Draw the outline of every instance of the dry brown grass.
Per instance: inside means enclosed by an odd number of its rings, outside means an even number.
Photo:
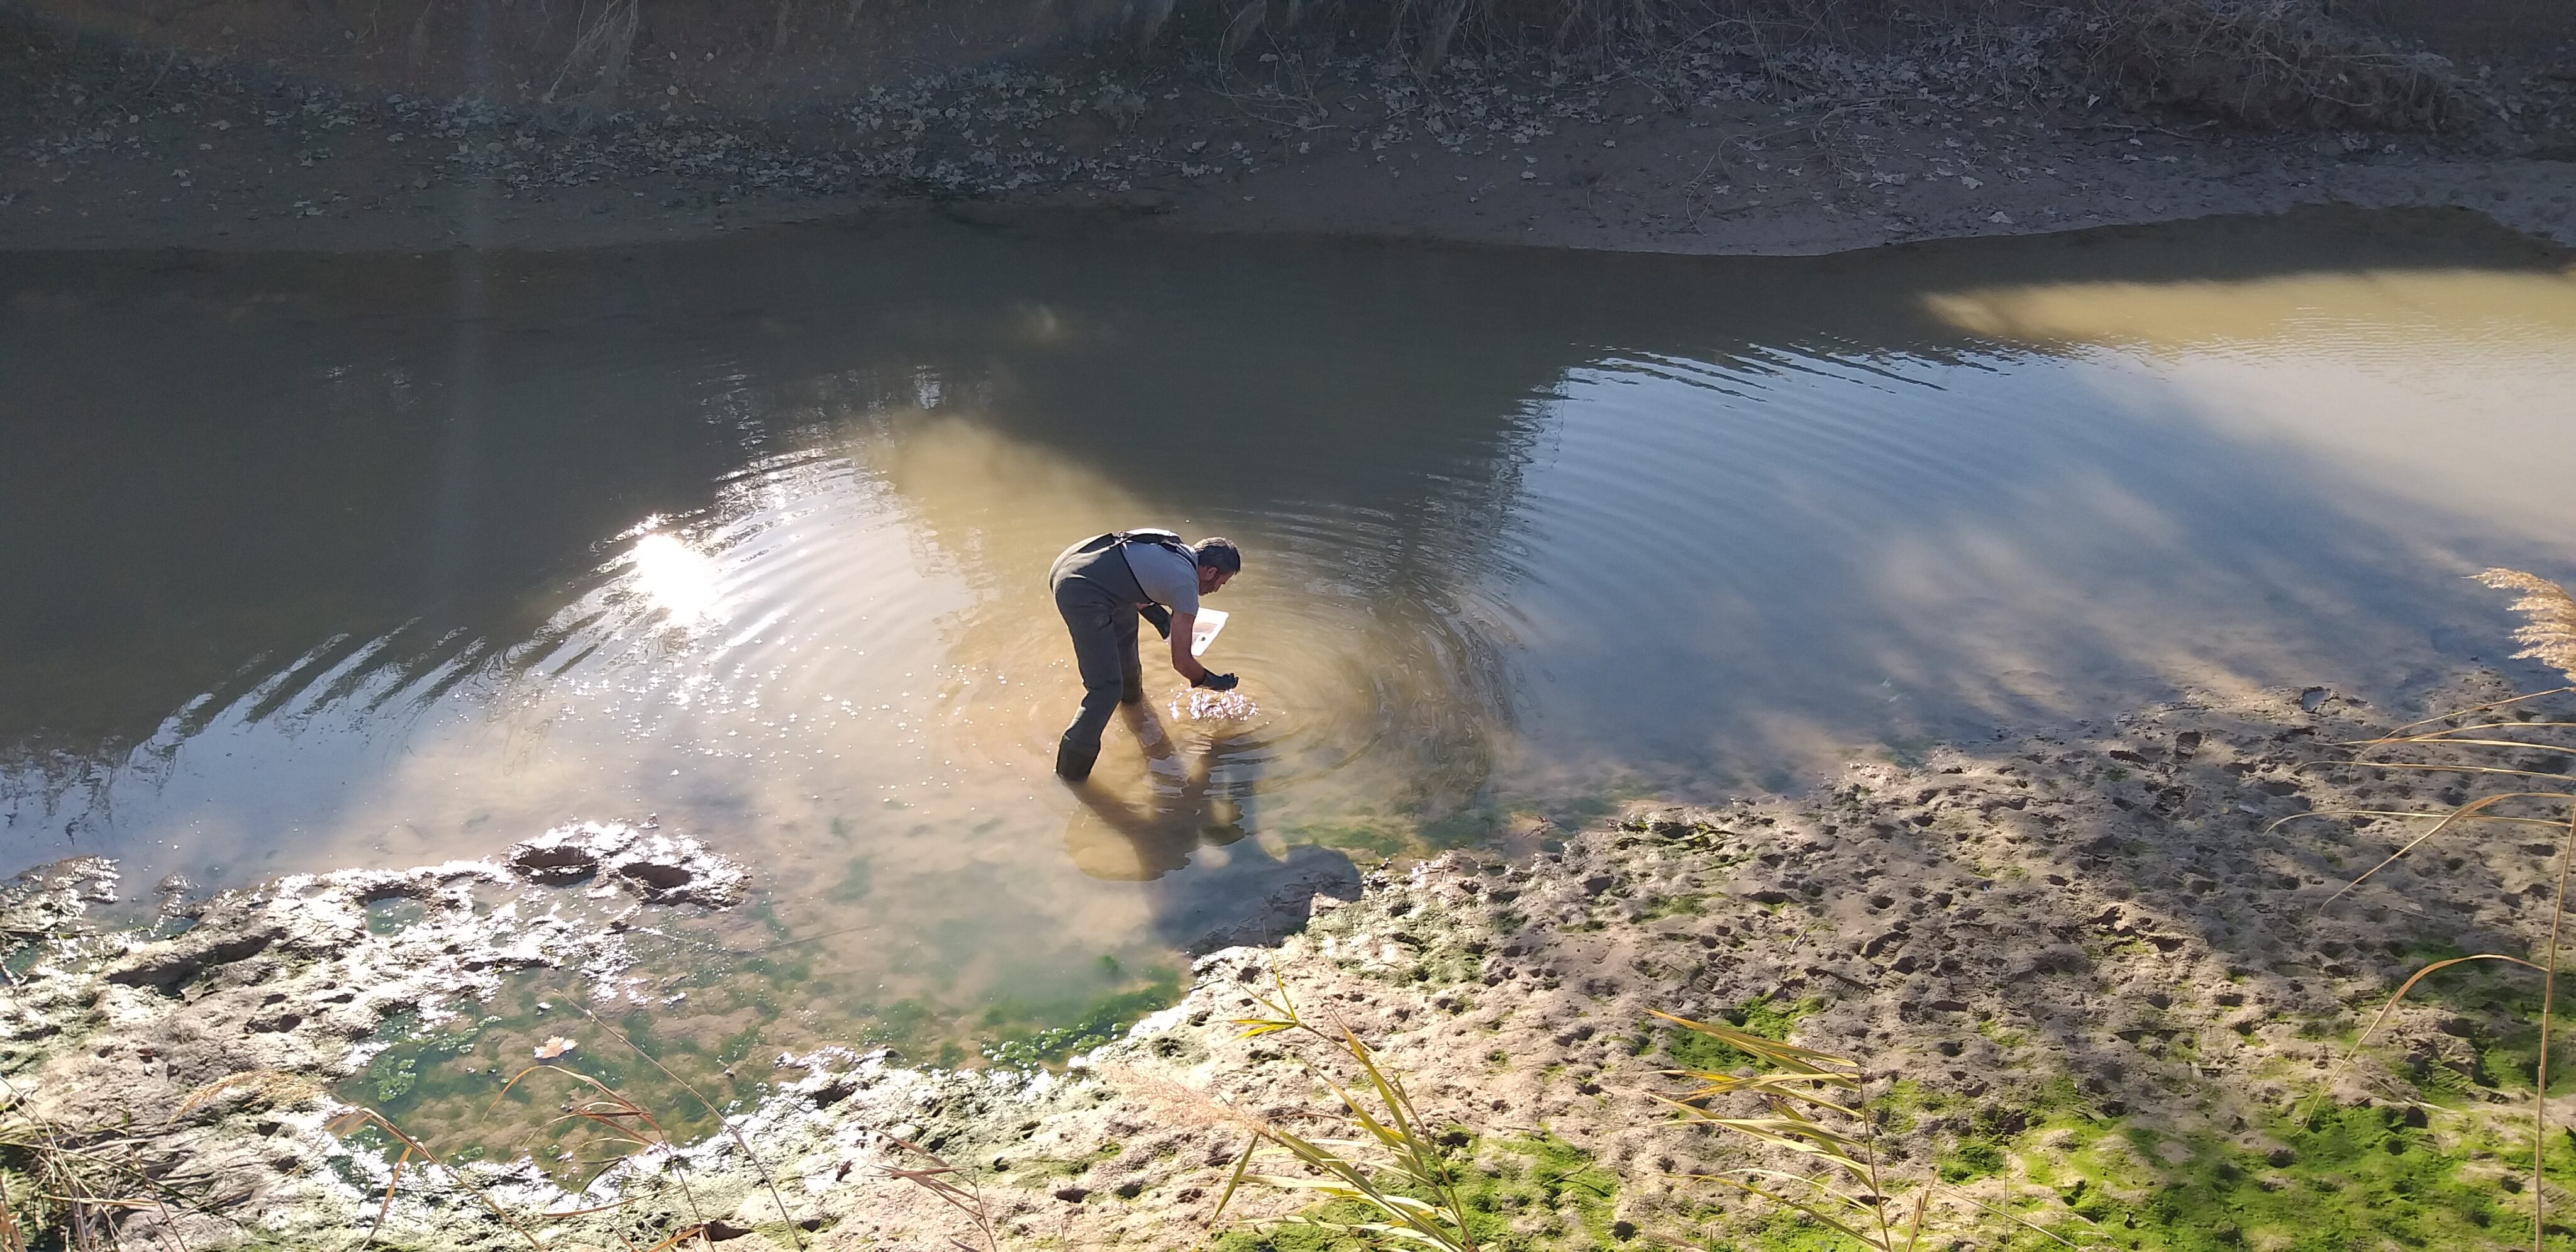
[[[2072,43],[2082,56],[2083,78],[2119,93],[2125,105],[2173,107],[2255,125],[2359,126],[2387,130],[2431,131],[2465,121],[2472,107],[2440,62],[2404,50],[2368,29],[2337,20],[2313,0],[2089,0],[2090,11],[2076,27]]]
[[[1768,67],[1794,50],[1825,46],[1868,51],[1898,47],[1916,38],[2036,30],[2056,49],[2061,69],[2073,83],[2130,107],[2166,107],[2259,126],[2304,125],[2431,131],[2465,121],[2473,107],[2439,61],[2415,54],[2376,29],[2337,17],[2322,0],[1376,0],[1187,0],[1154,8],[1144,29],[1148,41],[1167,23],[1198,30],[1228,59],[1263,41],[1356,35],[1379,41],[1426,70],[1465,48],[1535,48],[1593,63],[1648,60],[1683,49],[1742,54]]]
[[[2477,580],[2492,588],[2520,591],[2524,594],[2508,607],[2526,618],[2525,623],[2514,632],[2514,639],[2526,649],[2516,654],[2516,659],[2536,659],[2552,667],[2576,684],[2576,599],[2559,585],[2524,572],[2493,567],[2475,576]]]
[[[627,1252],[658,1252],[694,1241],[712,1247],[720,1233],[703,1212],[676,1153],[683,1145],[655,1113],[601,1080],[559,1064],[543,1063],[525,1067],[507,1079],[492,1100],[495,1107],[522,1084],[543,1081],[570,1085],[574,1094],[560,1105],[560,1113],[536,1128],[540,1136],[565,1128],[584,1128],[593,1133],[569,1149],[572,1162],[594,1168],[579,1190],[620,1165],[641,1156],[662,1158],[664,1173],[678,1192],[685,1218],[662,1223],[648,1247],[618,1234]],[[469,1196],[533,1250],[548,1247],[532,1230],[564,1219],[622,1212],[636,1206],[633,1196],[591,1208],[538,1212],[518,1212],[500,1202],[491,1191],[377,1110],[358,1107],[335,1118],[332,1129],[343,1136],[369,1129],[398,1146],[373,1220],[361,1245],[374,1243],[408,1172],[433,1173]],[[804,1237],[766,1164],[720,1107],[613,1026],[584,1009],[591,1022],[704,1106],[749,1161],[776,1208],[783,1229],[795,1249],[805,1247]],[[909,1180],[930,1186],[922,1177]]]
[[[890,1177],[917,1185],[965,1217],[976,1237],[972,1240],[951,1236],[948,1243],[959,1252],[1001,1252],[1001,1240],[991,1211],[973,1171],[951,1164],[922,1146],[904,1140],[892,1139],[897,1149],[926,1161],[926,1165],[912,1167],[888,1166],[883,1171]]]
[[[1178,1123],[1240,1128],[1249,1138],[1211,1220],[1219,1220],[1241,1185],[1248,1182],[1294,1191],[1319,1202],[1283,1223],[1322,1228],[1328,1237],[1441,1252],[1477,1252],[1481,1245],[1459,1179],[1463,1164],[1442,1147],[1443,1133],[1422,1115],[1401,1079],[1349,1025],[1306,1018],[1279,982],[1271,994],[1256,997],[1264,1012],[1234,1020],[1242,1038],[1296,1033],[1323,1044],[1349,1082],[1312,1060],[1299,1059],[1340,1104],[1338,1110],[1303,1110],[1296,1116],[1326,1128],[1306,1133],[1136,1070],[1111,1070],[1118,1084]],[[1866,1099],[1869,1082],[1854,1062],[1740,1029],[1660,1014],[1656,1016],[1733,1048],[1749,1061],[1744,1072],[1673,1070],[1666,1075],[1690,1080],[1690,1089],[1652,1098],[1680,1112],[1686,1124],[1716,1129],[1773,1150],[1784,1166],[1754,1165],[1702,1177],[1789,1209],[1876,1252],[1906,1252],[1970,1234],[1966,1214],[1982,1213],[2059,1246],[2076,1246],[2065,1237],[1960,1191],[1902,1177],[1880,1140],[1881,1112]],[[1293,1172],[1254,1172],[1265,1159],[1291,1167]],[[1333,1213],[1365,1212],[1367,1221],[1333,1217]],[[1935,1208],[1936,1193],[1954,1202]]]
[[[601,0],[595,5],[585,0],[576,21],[575,39],[543,98],[550,103],[561,97],[581,99],[604,106],[615,106],[641,20],[641,0]],[[577,87],[567,94],[568,84]]]
[[[1700,1022],[1658,1012],[1657,1016],[1728,1046],[1749,1059],[1739,1071],[1666,1070],[1694,1084],[1684,1093],[1654,1097],[1682,1114],[1685,1123],[1725,1132],[1774,1150],[1797,1167],[1747,1166],[1701,1177],[1797,1212],[1875,1252],[1907,1252],[1927,1246],[1963,1246],[1967,1231],[1939,1232],[1944,1223],[1931,1204],[1939,1192],[2063,1247],[2077,1246],[2059,1234],[1954,1189],[1900,1178],[1880,1141],[1879,1117],[1866,1100],[1868,1081],[1856,1062],[1725,1025]],[[1749,1113],[1729,1110],[1727,1104],[1750,1102],[1759,1110]]]
[[[16,1087],[0,1081],[0,1252],[25,1252],[31,1248],[63,1248],[83,1252],[100,1252],[125,1247],[128,1218],[147,1213],[159,1218],[192,1215],[224,1220],[224,1210],[245,1196],[192,1155],[179,1123],[211,1105],[248,1100],[271,1106],[293,1105],[322,1094],[319,1083],[269,1070],[230,1075],[189,1094],[167,1118],[154,1122],[127,1116],[111,1122],[71,1123],[32,1112]]]
[[[2538,978],[2541,991],[2532,1112],[2530,1186],[2533,1249],[2540,1252],[2547,1227],[2546,1150],[2555,984],[2568,938],[2564,928],[2571,876],[2576,876],[2576,779],[2540,758],[2562,758],[2576,721],[2529,720],[2522,705],[2576,691],[2572,685],[2464,708],[2399,727],[2387,734],[2347,744],[2357,762],[2379,769],[2458,775],[2473,785],[2504,778],[2503,789],[2440,811],[2326,810],[2290,818],[2367,816],[2423,819],[2426,828],[2336,894],[2336,900],[2437,839],[2500,827],[2547,826],[2558,836],[2545,929],[2534,954],[2480,952],[2433,962],[2419,969],[2391,995],[2345,1057],[2346,1072],[2417,985],[2442,970],[2476,962],[2522,968]],[[2522,593],[2509,607],[2526,619],[2514,636],[2525,648],[2518,656],[2549,664],[2576,683],[2576,600],[2560,585],[2525,572],[2491,568],[2473,577],[2488,586]]]
[[[1308,1059],[1298,1060],[1338,1100],[1339,1110],[1301,1110],[1298,1129],[1218,1102],[1186,1087],[1132,1071],[1118,1071],[1120,1082],[1183,1122],[1230,1126],[1247,1132],[1246,1142],[1210,1220],[1219,1222],[1242,1185],[1250,1183],[1306,1195],[1320,1207],[1281,1220],[1282,1224],[1317,1228],[1333,1241],[1358,1240],[1373,1246],[1399,1246],[1441,1252],[1480,1252],[1458,1176],[1459,1165],[1440,1142],[1441,1131],[1424,1118],[1402,1080],[1346,1022],[1317,1022],[1304,1015],[1275,975],[1273,993],[1255,997],[1264,1013],[1234,1020],[1239,1039],[1291,1033],[1324,1045],[1350,1080]],[[1326,1204],[1370,1215],[1360,1222],[1335,1218]]]

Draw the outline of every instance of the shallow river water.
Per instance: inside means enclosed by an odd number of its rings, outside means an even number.
[[[2563,576],[2576,561],[2576,274],[2567,258],[2462,214],[2315,214],[1781,260],[1636,257],[1060,228],[819,227],[665,247],[533,255],[0,257],[0,844],[11,869],[81,852],[125,857],[138,890],[168,872],[211,886],[296,870],[484,856],[558,821],[654,818],[754,864],[764,894],[724,945],[793,952],[762,999],[708,1034],[746,1048],[869,1028],[955,1044],[1152,999],[1182,958],[1288,886],[1350,878],[1352,860],[1455,844],[1525,846],[1539,816],[1574,821],[1624,797],[1799,788],[1844,761],[2112,711],[2195,688],[2316,683],[2374,700],[2499,645],[2510,624],[2464,573],[2501,563]],[[1211,663],[1241,673],[1248,711],[1198,710],[1148,646],[1150,711],[1114,724],[1095,785],[1068,790],[1047,769],[1078,688],[1043,582],[1049,558],[1085,534],[1136,524],[1234,536],[1249,554]]]

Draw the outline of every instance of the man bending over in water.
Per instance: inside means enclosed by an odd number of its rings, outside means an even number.
[[[1068,548],[1055,562],[1049,577],[1056,605],[1068,628],[1085,693],[1077,715],[1061,739],[1055,769],[1065,780],[1080,781],[1089,776],[1100,750],[1102,733],[1117,704],[1142,702],[1144,692],[1137,630],[1140,616],[1153,623],[1169,642],[1172,667],[1195,686],[1225,691],[1237,685],[1235,675],[1210,672],[1190,653],[1199,597],[1220,590],[1241,568],[1241,552],[1231,540],[1214,536],[1191,546],[1169,531],[1142,529],[1100,535]]]

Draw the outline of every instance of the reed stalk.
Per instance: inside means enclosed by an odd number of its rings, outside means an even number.
[[[1679,1112],[1685,1124],[1706,1126],[1787,1154],[1805,1164],[1805,1171],[1750,1165],[1689,1178],[1718,1183],[1797,1212],[1875,1252],[1913,1252],[1940,1223],[1930,1201],[1944,1191],[1976,1208],[2067,1247],[2077,1246],[2065,1237],[1959,1190],[1896,1178],[1879,1141],[1880,1117],[1865,1098],[1867,1079],[1856,1062],[1718,1023],[1700,1022],[1657,1011],[1655,1016],[1737,1050],[1750,1059],[1739,1071],[1677,1069],[1663,1074],[1692,1081],[1693,1087],[1677,1095],[1654,1094],[1655,1100]],[[1757,1116],[1723,1116],[1714,1106],[1749,1097],[1763,1109]]]
[[[1351,1222],[1305,1213],[1282,1219],[1283,1223],[1317,1228],[1333,1234],[1440,1252],[1481,1252],[1453,1162],[1400,1079],[1346,1022],[1316,1023],[1302,1014],[1274,970],[1274,991],[1255,998],[1266,1013],[1232,1020],[1242,1039],[1293,1031],[1322,1042],[1355,1066],[1359,1080],[1349,1085],[1311,1064],[1307,1066],[1339,1101],[1340,1112],[1310,1112],[1306,1117],[1334,1128],[1335,1133],[1308,1135],[1263,1119],[1230,1112],[1223,1116],[1251,1132],[1211,1219],[1218,1220],[1245,1182],[1356,1204],[1375,1219]],[[1303,1173],[1252,1172],[1256,1163],[1265,1157],[1298,1167]]]
[[[607,1172],[640,1156],[656,1156],[667,1162],[688,1216],[647,1248],[620,1237],[626,1252],[660,1252],[694,1240],[713,1246],[716,1236],[676,1155],[681,1144],[654,1112],[601,1080],[559,1064],[540,1063],[513,1072],[492,1099],[493,1108],[524,1084],[541,1079],[571,1083],[578,1094],[533,1132],[542,1135],[568,1126],[585,1125],[600,1133],[594,1144],[612,1149],[605,1155],[578,1161],[599,1166],[581,1184],[584,1192]],[[378,1110],[358,1107],[335,1118],[329,1127],[342,1136],[372,1127],[400,1146],[361,1248],[375,1242],[409,1167],[416,1161],[472,1197],[532,1250],[545,1248],[529,1225],[619,1211],[633,1203],[628,1197],[592,1207],[519,1214],[501,1204],[491,1192]],[[794,1247],[804,1248],[804,1238],[770,1171],[733,1122],[701,1092],[627,1037],[585,1009],[591,1021],[705,1106],[741,1150],[767,1190]]]
[[[2419,984],[2440,970],[2475,962],[2497,962],[2536,973],[2541,991],[2531,1124],[2532,1249],[2543,1250],[2548,1202],[2545,1167],[2554,1007],[2571,876],[2576,874],[2576,779],[2562,772],[2474,763],[2513,751],[2565,752],[2570,746],[2561,736],[2576,730],[2576,723],[2515,720],[2503,710],[2545,697],[2576,692],[2576,600],[2562,586],[2525,572],[2498,568],[2473,576],[2487,586],[2522,593],[2509,607],[2525,619],[2513,636],[2524,648],[2515,658],[2538,660],[2571,679],[2571,685],[2475,705],[2415,721],[2378,736],[2346,743],[2353,762],[2375,768],[2458,774],[2470,779],[2502,777],[2558,780],[2557,787],[2497,792],[2438,811],[2354,810],[2350,813],[2430,820],[2425,829],[2329,898],[2329,905],[2440,836],[2484,825],[2547,825],[2559,830],[2548,916],[2539,961],[2500,952],[2481,952],[2430,963],[2416,970],[2388,999],[2345,1055],[2337,1076],[2349,1071],[2369,1043]],[[2509,805],[2555,812],[2551,818],[2491,811]],[[2347,811],[2302,814],[2273,824],[2273,830],[2290,821]]]
[[[310,1097],[320,1090],[307,1080],[269,1071],[234,1074],[189,1094],[161,1123],[143,1122],[128,1115],[112,1122],[74,1124],[34,1113],[18,1088],[0,1079],[0,1252],[26,1252],[32,1248],[64,1248],[87,1252],[125,1247],[124,1220],[131,1214],[148,1212],[163,1218],[188,1214],[230,1221],[223,1211],[244,1196],[222,1191],[218,1175],[194,1165],[172,1142],[178,1119],[228,1092],[252,1089],[281,1103]]]

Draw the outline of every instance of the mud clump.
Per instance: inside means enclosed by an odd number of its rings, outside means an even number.
[[[2329,897],[2421,828],[2379,814],[2444,807],[2446,781],[2358,765],[2336,746],[2408,720],[2337,696],[2306,709],[2291,689],[2186,700],[2110,721],[1930,751],[1916,763],[1857,762],[1809,794],[1699,807],[1638,807],[1590,829],[1539,831],[1525,859],[1464,852],[1369,873],[1355,898],[1308,894],[1303,933],[1200,957],[1185,997],[1065,1068],[922,1068],[883,1048],[775,1053],[767,1096],[729,1111],[729,1134],[621,1160],[576,1195],[523,1159],[459,1164],[460,1176],[532,1214],[614,1209],[561,1219],[566,1240],[608,1246],[636,1231],[801,1229],[843,1246],[929,1247],[976,1235],[963,1213],[897,1173],[934,1151],[964,1171],[1000,1239],[1086,1247],[1196,1240],[1243,1146],[1245,1118],[1303,1123],[1344,1057],[1297,1035],[1241,1036],[1271,996],[1361,1034],[1445,1134],[1481,1204],[1527,1248],[1594,1248],[1637,1236],[1751,1243],[1766,1220],[1760,1209],[1718,1208],[1695,1175],[1786,1164],[1740,1142],[1682,1132],[1652,1100],[1676,1070],[1742,1063],[1652,1014],[1663,1011],[1854,1058],[1867,1068],[1892,1178],[1943,1182],[2043,1224],[2115,1226],[2253,1247],[2310,1227],[2374,1245],[2404,1196],[2441,1186],[2446,1208],[2407,1208],[2425,1246],[2483,1247],[2513,1225],[2491,1162],[2523,1046],[2504,992],[2433,996],[2395,1012],[2384,1049],[2345,1072],[2337,1040],[2432,952],[2534,945],[2544,922],[2522,906],[2548,867],[2517,844],[2461,839],[2440,874],[2384,876]],[[244,1069],[330,1078],[362,1064],[382,1013],[438,1003],[515,962],[598,968],[602,995],[630,994],[614,933],[566,926],[528,898],[476,911],[476,887],[596,879],[585,895],[687,891],[722,877],[635,828],[567,827],[521,844],[500,862],[294,879],[214,902],[191,934],[153,944],[110,938],[84,967],[73,944],[29,985],[79,1045],[17,1055],[52,1110],[166,1116],[193,1090],[227,1091],[162,1131],[165,1151],[219,1172],[244,1195],[221,1228],[141,1215],[198,1245],[313,1242],[370,1221],[391,1165],[327,1132],[331,1101],[238,1079]],[[412,1174],[386,1214],[385,1238],[425,1249],[504,1247],[515,1237],[447,1176]],[[398,937],[366,933],[362,896],[407,890],[433,907]],[[1247,1190],[1230,1201],[1229,1226],[1295,1213],[1298,1194]],[[2436,710],[2507,694],[2481,671],[2426,696]]]
[[[264,952],[288,936],[284,927],[262,926],[247,933],[212,936],[199,940],[180,940],[138,952],[127,961],[110,969],[105,978],[112,984],[147,987],[167,995],[176,995],[182,986],[215,967],[235,964]]]
[[[741,901],[748,880],[743,871],[693,840],[663,834],[649,827],[585,822],[557,827],[512,846],[507,862],[511,869],[530,881],[551,884],[577,883],[597,877],[634,892],[647,903],[728,907]]]
[[[190,1248],[236,1244],[255,1232],[290,1245],[325,1241],[360,1224],[347,1206],[359,1193],[337,1175],[308,1176],[308,1161],[350,1154],[324,1124],[341,1107],[324,1096],[329,1084],[358,1072],[390,1043],[389,1020],[435,1028],[459,1017],[459,1005],[489,1000],[515,971],[561,969],[582,975],[596,1004],[638,1000],[642,988],[626,938],[645,907],[718,906],[741,899],[746,873],[696,840],[604,823],[547,831],[526,868],[495,860],[457,861],[411,869],[295,875],[210,897],[171,915],[194,923],[173,937],[85,929],[81,917],[90,903],[112,897],[113,869],[100,862],[71,862],[32,872],[0,892],[0,910],[25,973],[0,1000],[0,1064],[14,1096],[7,1115],[73,1139],[106,1126],[202,1201],[122,1215],[125,1237],[176,1240]],[[589,857],[601,886],[572,898],[543,883],[561,867],[545,863],[568,848]],[[369,907],[391,899],[418,902],[418,920],[381,927]],[[621,895],[631,897],[621,910],[571,907]]]
[[[855,1130],[881,1128],[974,1163],[998,1228],[1076,1246],[1167,1240],[1176,1221],[1204,1220],[1243,1134],[1232,1117],[1293,1117],[1320,1105],[1312,1078],[1334,1058],[1291,1037],[1239,1038],[1238,1020],[1280,992],[1368,1037],[1474,1175],[1500,1188],[1543,1159],[1548,1178],[1600,1171],[1598,1189],[1515,1193],[1495,1207],[1532,1248],[1607,1246],[1621,1228],[1677,1238],[1758,1238],[1759,1211],[1717,1211],[1689,1176],[1748,1166],[1790,1167],[1740,1143],[1683,1133],[1647,1098],[1676,1066],[1729,1064],[1652,1013],[1722,1022],[1863,1061],[1885,1114],[1887,1161],[1899,1178],[1939,1178],[1983,1201],[2069,1228],[2082,1222],[2219,1237],[2263,1196],[2340,1194],[2291,1175],[2332,1174],[2347,1182],[2345,1199],[2236,1232],[2258,1246],[2286,1222],[2349,1231],[2357,1247],[2420,1183],[2376,1193],[2361,1170],[2459,1171],[2464,1145],[2484,1143],[2505,1022],[2464,1019],[2455,1005],[2402,1008],[2387,1056],[2337,1068],[2352,1004],[2375,1004],[2412,970],[2414,949],[2536,938],[2529,917],[2490,906],[2533,879],[2513,845],[2460,845],[2444,878],[2367,885],[2321,908],[2356,873],[2414,834],[2402,822],[2343,816],[2354,809],[2435,808],[2438,782],[2350,765],[2331,742],[2365,737],[2374,711],[2341,698],[2305,709],[2296,690],[2196,699],[2116,720],[1930,753],[1920,764],[1859,763],[1814,794],[1701,808],[1635,808],[1615,823],[1547,834],[1558,849],[1516,862],[1472,852],[1380,871],[1355,901],[1318,896],[1308,927],[1270,948],[1232,948],[1203,957],[1182,1003],[1076,1061],[1071,1075],[924,1076],[887,1057],[781,1059],[790,1078],[762,1114],[764,1148],[797,1160],[827,1141],[867,1150],[839,1159],[894,1164],[895,1151]],[[930,1201],[861,1168],[799,1209],[862,1241],[950,1229]],[[2484,1220],[2506,1229],[2501,1187],[2464,1184],[2447,1246],[2486,1246]],[[2476,673],[2427,700],[2437,708],[2494,698],[2501,681]],[[1280,1216],[1295,1197],[1237,1194],[1228,1221]]]
[[[97,857],[78,857],[29,870],[0,888],[0,936],[20,941],[44,937],[79,919],[93,904],[115,903],[120,875],[112,861]]]

